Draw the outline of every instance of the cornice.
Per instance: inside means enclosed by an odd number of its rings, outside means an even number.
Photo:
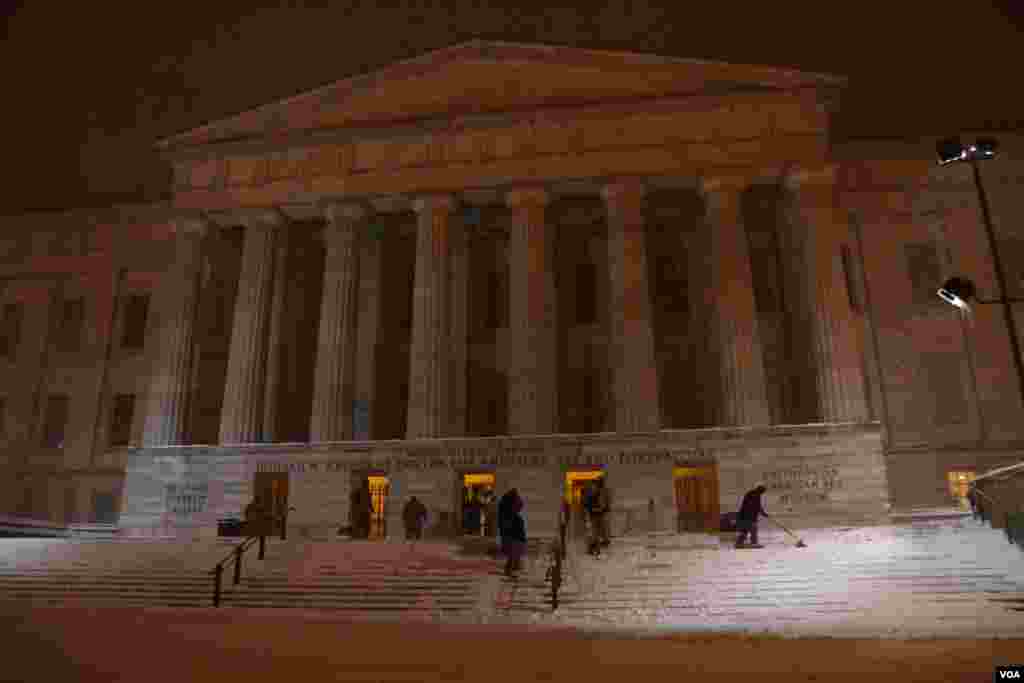
[[[336,144],[348,144],[367,141],[415,139],[431,135],[503,129],[521,125],[565,124],[576,121],[614,118],[642,113],[690,112],[711,111],[729,104],[728,100],[753,96],[773,96],[792,92],[797,89],[785,91],[756,88],[745,88],[721,92],[708,91],[642,96],[595,101],[589,100],[540,106],[533,104],[518,108],[486,113],[447,114],[395,120],[372,125],[348,126],[332,129],[307,129],[272,135],[263,131],[238,138],[214,141],[158,151],[163,158],[172,163],[218,159],[230,156],[254,155]]]

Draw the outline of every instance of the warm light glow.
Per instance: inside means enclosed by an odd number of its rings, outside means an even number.
[[[948,486],[951,497],[954,498],[963,509],[967,509],[969,505],[966,499],[970,483],[976,478],[976,473],[971,471],[949,471],[947,475]]]
[[[469,486],[488,485],[493,487],[495,484],[495,475],[492,473],[476,473],[472,474],[463,474],[463,482],[465,486]]]
[[[566,473],[565,482],[565,501],[572,505],[577,505],[581,504],[582,493],[584,488],[591,482],[604,477],[606,473],[602,470],[589,470],[585,471],[571,471]]]

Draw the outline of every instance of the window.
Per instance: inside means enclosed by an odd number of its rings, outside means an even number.
[[[91,522],[102,524],[113,524],[117,522],[117,514],[114,494],[97,492],[93,494]]]
[[[51,395],[47,401],[44,428],[44,437],[43,446],[51,448],[63,448],[68,417],[69,399],[66,395]]]
[[[7,397],[0,397],[0,439],[5,439],[7,435],[6,430]]]
[[[908,275],[911,281],[913,301],[915,305],[932,305],[939,301],[936,292],[942,283],[941,276],[941,266],[937,248],[932,242],[904,244],[904,251]]]
[[[61,317],[58,323],[58,335],[57,346],[59,351],[66,352],[72,352],[77,351],[81,348],[82,334],[84,322],[84,298],[77,298],[64,301],[62,305]]]
[[[14,361],[17,355],[17,350],[20,343],[21,330],[24,310],[21,303],[7,303],[3,308],[0,335],[0,357]]]
[[[150,301],[150,294],[132,294],[125,299],[123,311],[123,324],[121,344],[123,348],[136,350],[143,349]]]
[[[116,394],[114,398],[111,417],[110,446],[122,446],[129,445],[131,438],[131,431],[134,414],[135,394]]]
[[[597,322],[597,297],[596,293],[597,277],[597,268],[595,263],[579,263],[576,268],[576,324],[592,324]]]

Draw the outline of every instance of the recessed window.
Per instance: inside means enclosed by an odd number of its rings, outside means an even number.
[[[110,446],[122,446],[129,445],[131,440],[131,429],[134,416],[135,394],[118,394],[114,396],[111,415]]]
[[[80,350],[82,341],[84,322],[85,303],[83,298],[64,300],[61,309],[61,316],[57,326],[58,331],[57,344],[58,350],[64,352],[74,352]]]
[[[8,303],[3,306],[2,317],[0,321],[0,357],[9,360],[15,360],[20,342],[21,332],[24,310],[21,303]]]
[[[69,412],[69,398],[65,395],[50,395],[47,400],[43,436],[43,446],[50,448],[63,448]]]
[[[139,350],[144,347],[150,300],[150,294],[132,294],[125,299],[123,311],[123,324],[121,344],[122,348],[134,350]]]

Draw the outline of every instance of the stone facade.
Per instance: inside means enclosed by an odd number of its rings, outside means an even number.
[[[876,518],[892,507],[937,504],[947,501],[946,472],[991,468],[1022,459],[1022,408],[1001,310],[983,305],[965,322],[933,295],[939,283],[954,273],[974,279],[982,299],[998,297],[971,179],[963,168],[933,166],[932,142],[833,141],[828,125],[843,79],[792,71],[580,50],[475,42],[433,53],[159,142],[175,173],[174,200],[164,203],[0,218],[4,337],[0,509],[61,523],[113,517],[136,529],[212,529],[217,516],[240,513],[259,467],[289,469],[290,524],[317,534],[346,522],[353,472],[389,476],[388,517],[413,492],[428,502],[439,530],[452,530],[459,472],[492,471],[500,489],[515,485],[529,497],[531,528],[550,532],[570,458],[594,453],[616,493],[616,528],[671,527],[674,467],[688,458],[717,465],[719,505],[726,512],[754,479],[767,478],[775,504],[803,520]],[[1024,139],[1003,135],[1003,154],[983,168],[1008,271],[1024,266],[1021,183]],[[791,491],[791,481],[835,482],[848,486],[823,498]],[[128,301],[149,295],[142,323]],[[1013,275],[1009,295],[1020,298],[1024,280]],[[143,343],[128,342],[141,323]]]

